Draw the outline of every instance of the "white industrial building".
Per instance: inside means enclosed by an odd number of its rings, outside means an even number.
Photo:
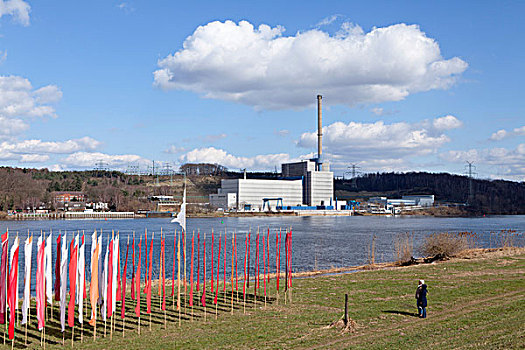
[[[408,200],[414,200],[416,205],[423,207],[430,207],[434,205],[434,195],[407,195],[402,197],[403,199]]]
[[[322,110],[321,105],[322,97],[317,95],[318,109],[318,156],[313,159],[299,162],[282,164],[282,177],[278,179],[235,179],[221,179],[221,187],[216,194],[210,194],[210,205],[227,210],[232,209],[243,210],[247,209],[264,210],[267,204],[272,208],[276,206],[292,207],[303,206],[322,206],[327,207],[333,205],[334,185],[334,177],[327,164],[323,164],[322,151]]]

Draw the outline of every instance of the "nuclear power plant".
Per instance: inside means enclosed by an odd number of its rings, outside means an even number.
[[[317,95],[318,146],[316,158],[293,163],[285,163],[281,165],[281,177],[277,179],[246,179],[246,173],[243,179],[221,179],[221,187],[216,194],[210,194],[209,199],[210,205],[225,210],[252,211],[279,210],[283,211],[290,210],[296,211],[313,210],[327,210],[340,209],[334,201],[334,177],[327,162],[323,162],[322,149],[322,95]]]

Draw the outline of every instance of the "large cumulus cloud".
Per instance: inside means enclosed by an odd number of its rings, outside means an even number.
[[[263,24],[257,27],[248,22],[216,21],[199,27],[184,41],[182,49],[158,61],[159,69],[154,72],[154,84],[165,89],[176,89],[194,91],[208,98],[233,101],[252,106],[257,109],[274,109],[303,108],[312,104],[316,94],[326,94],[328,103],[349,105],[401,100],[412,93],[436,89],[446,89],[456,82],[457,78],[467,67],[467,63],[456,56],[447,60],[442,57],[438,43],[423,32],[417,25],[397,24],[364,32],[359,26],[345,23],[337,34],[332,35],[317,28],[287,36],[283,35],[285,29],[279,26],[273,27]]]

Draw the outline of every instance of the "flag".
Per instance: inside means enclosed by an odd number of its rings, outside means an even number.
[[[108,247],[109,252],[107,270],[107,293],[106,291],[107,301],[106,305],[107,309],[107,317],[111,317],[113,312],[113,273],[114,267],[113,263],[114,249],[114,238],[109,243],[109,249]]]
[[[2,234],[1,238],[2,242],[2,248],[0,270],[0,324],[6,323],[7,303],[6,304],[7,287],[8,251],[8,231],[7,233]]]
[[[132,272],[131,291],[131,296],[132,300],[135,300],[135,236],[133,233],[132,248]]]
[[[112,289],[111,287],[112,295],[112,306],[110,316],[116,311],[117,292],[119,279],[118,274],[118,261],[119,239],[119,235],[118,232],[113,241],[113,258],[112,271],[113,275],[112,282]]]
[[[214,304],[217,304],[218,296],[219,285],[220,269],[220,264],[221,246],[221,235],[220,233],[219,242],[218,252],[217,259],[217,275],[215,295],[214,300]],[[212,281],[213,279],[213,273],[212,275]]]
[[[11,268],[9,273],[8,290],[8,295],[7,299],[9,305],[10,315],[8,334],[9,340],[14,339],[14,334],[16,319],[16,312],[18,301],[18,269],[19,247],[19,240],[18,235],[14,241],[10,253],[10,262]]]
[[[110,242],[108,241],[104,259],[104,261],[102,279],[101,278],[102,283],[98,283],[102,285],[102,300],[103,298],[102,307],[102,317],[105,322],[107,319],[108,297],[108,263],[110,246]],[[98,238],[101,239],[101,237]]]
[[[266,297],[266,238],[263,232],[262,236],[263,244],[263,282],[264,294]]]
[[[190,293],[189,291],[190,297],[190,301],[189,299],[190,306],[193,306],[193,283],[194,263],[194,233],[193,231],[192,240],[191,260],[190,285]]]
[[[57,238],[57,242],[56,247],[57,251],[56,255],[55,268],[55,280],[54,289],[55,297],[55,301],[60,301],[60,273],[61,251],[61,238],[60,233]]]
[[[184,187],[183,198],[183,202],[177,215],[178,216],[170,221],[173,223],[179,223],[182,228],[183,231],[186,231],[186,187]]]
[[[153,232],[152,236],[149,249],[149,257],[148,272],[147,293],[147,313],[150,314],[151,312],[151,302],[152,282],[152,264],[153,248],[153,244],[154,234]]]
[[[256,238],[255,243],[256,247],[255,248],[255,253],[254,272],[254,278],[255,276],[254,285],[254,294],[255,298],[257,296],[258,278],[258,258],[259,246],[258,242],[259,238],[259,235],[258,232]]]
[[[293,287],[292,286],[292,230],[290,227],[289,238],[289,288]]]
[[[172,273],[172,290],[171,297],[174,297],[175,287],[175,275],[176,257],[176,248],[177,236],[177,232],[175,229],[173,248],[173,254]]]
[[[181,231],[181,233],[178,237],[177,244],[177,253],[178,271],[177,270],[178,277],[177,282],[178,287],[177,304],[177,310],[180,310],[181,305],[180,292],[180,248],[180,244],[182,233]]]
[[[97,235],[96,231],[92,234],[92,239],[91,269],[90,295],[91,310],[92,308],[91,319],[88,323],[92,326],[96,326],[95,325],[97,314],[97,303],[99,295],[99,290],[98,286],[99,282],[98,277],[98,265],[99,261],[100,247],[97,241]]]
[[[148,252],[148,248],[147,229],[145,232],[145,254],[146,252],[145,261],[145,269],[146,267],[145,274],[145,287],[143,293],[147,293],[148,283],[148,271],[149,263],[148,256],[149,250]],[[139,277],[140,279],[140,276]]]
[[[121,301],[122,299],[121,306],[121,318],[124,319],[125,317],[125,306],[126,286],[126,279],[128,255],[129,247],[129,237],[128,235],[128,239],[126,251],[126,256],[124,266],[124,268],[122,272],[122,280],[121,278],[122,284],[122,290]],[[133,280],[132,282],[132,287],[133,285]]]
[[[140,284],[141,264],[141,248],[142,238],[141,236],[138,245],[138,259],[137,263],[136,280],[136,303],[135,312],[137,317],[140,317]]]
[[[203,284],[201,302],[202,306],[206,307],[206,234],[204,234],[203,245]]]
[[[65,233],[62,238],[63,243],[61,246],[61,259],[60,263],[61,271],[60,300],[59,304],[60,310],[61,332],[65,331],[66,307],[67,280],[67,271],[68,253],[67,237]]]
[[[162,293],[163,297],[162,302],[162,310],[166,310],[166,302],[165,283],[165,238],[161,239],[161,253],[162,259],[161,257],[162,270],[161,268],[162,274]]]
[[[104,269],[105,267],[104,262],[105,254],[103,254],[102,234],[102,230],[101,233],[98,237],[98,242],[97,244],[99,248],[98,274],[98,299],[97,304],[99,305],[103,305],[105,296],[104,291],[105,287],[104,276],[105,271]]]
[[[45,255],[45,243],[42,239],[42,236],[40,236],[37,242],[37,263],[36,286],[36,306],[37,310],[38,330],[42,330],[45,326],[45,273],[44,269],[45,261],[44,257]]]
[[[196,290],[199,291],[200,279],[200,231],[198,231],[197,240],[197,281]]]
[[[75,303],[75,295],[76,285],[78,253],[78,236],[76,236],[74,240],[71,241],[70,248],[69,278],[69,294],[70,298],[68,308],[68,323],[69,327],[74,327]]]
[[[213,295],[214,289],[214,233],[212,228],[211,237],[211,277],[210,286],[211,292]]]
[[[279,291],[279,287],[280,271],[280,249],[279,238],[279,234],[276,230],[276,287],[277,291]]]
[[[85,272],[85,235],[82,236],[81,245],[79,250],[78,261],[78,290],[77,297],[78,311],[78,315],[79,323],[82,324],[83,322],[83,308],[84,292],[85,276],[84,278]]]
[[[25,262],[24,267],[24,298],[22,308],[22,320],[21,325],[26,324],[27,322],[28,311],[30,306],[31,290],[31,269],[32,247],[32,236],[26,239],[24,246],[24,258]]]
[[[223,278],[224,279],[223,284],[223,292],[227,291],[226,290],[226,257],[227,243],[226,238],[227,240],[227,233],[225,230],[224,248],[224,259]]]
[[[270,280],[270,242],[269,244],[270,236],[270,229],[268,228],[266,243],[267,261],[266,259],[267,269],[267,281],[269,284]],[[268,287],[269,289],[269,286]]]
[[[235,261],[235,288],[238,293],[238,272],[237,255],[237,245],[236,236],[234,233],[234,243]]]
[[[51,232],[46,240],[45,249],[45,284],[47,303],[51,304],[53,300],[53,296],[52,265],[52,234]]]
[[[161,248],[159,251],[159,275],[158,292],[158,296],[161,297],[162,295],[162,287],[160,281],[161,283],[162,269],[162,253],[163,255],[162,249],[163,235],[161,229],[161,233],[160,242]]]
[[[243,299],[247,298],[246,297],[246,291],[247,269],[246,271],[247,266],[246,266],[248,250],[248,236],[246,233],[245,242],[245,248],[244,267],[244,271],[243,290]]]
[[[248,233],[248,242],[247,261],[247,266],[248,278],[246,282],[247,286],[248,289],[250,285],[249,275],[250,273],[250,262],[251,244],[251,229]]]
[[[120,243],[119,234],[117,234],[117,242],[116,246],[117,252],[116,257],[118,270],[117,271],[117,283],[116,296],[116,300],[120,301],[121,299],[121,277],[120,279],[121,270]]]

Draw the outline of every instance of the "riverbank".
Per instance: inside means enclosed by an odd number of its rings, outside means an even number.
[[[465,347],[477,349],[496,348],[516,349],[525,346],[524,316],[522,311],[525,306],[525,251],[521,248],[472,250],[447,261],[403,267],[386,266],[371,270],[362,269],[354,273],[319,275],[314,277],[293,279],[292,303],[284,304],[284,294],[281,292],[277,303],[274,279],[270,280],[267,307],[260,293],[256,306],[249,300],[243,313],[242,296],[231,314],[230,293],[223,299],[220,292],[218,314],[215,320],[215,309],[209,295],[206,321],[201,307],[196,307],[192,322],[189,308],[183,309],[179,327],[178,313],[172,309],[170,299],[168,306],[166,330],[164,323],[164,313],[159,310],[159,299],[155,295],[152,304],[152,327],[149,331],[149,317],[143,314],[141,335],[137,335],[137,320],[133,314],[134,302],[126,298],[126,332],[123,338],[120,318],[116,323],[116,329],[111,341],[109,335],[103,337],[103,324],[99,323],[96,342],[91,333],[84,329],[84,343],[80,344],[79,328],[75,330],[75,348],[106,349],[220,348],[251,349],[273,348],[336,349],[373,349],[393,348],[416,349],[458,348]],[[414,296],[417,280],[424,278],[429,288],[428,319],[418,319]],[[345,293],[349,295],[349,315],[356,325],[354,332],[345,332],[328,326],[342,316]],[[61,348],[62,336],[59,331],[49,331],[48,348]],[[32,329],[30,333],[30,347],[39,348],[39,333]],[[69,328],[66,332],[66,345],[70,340],[71,333]],[[50,327],[59,327],[59,323],[51,322]]]

